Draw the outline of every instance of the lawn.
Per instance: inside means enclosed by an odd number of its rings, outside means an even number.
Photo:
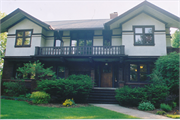
[[[119,113],[101,108],[93,106],[84,107],[74,108],[61,108],[45,107],[33,105],[29,105],[28,103],[24,101],[20,101],[10,100],[1,99],[1,119],[128,119],[135,118],[135,117]]]

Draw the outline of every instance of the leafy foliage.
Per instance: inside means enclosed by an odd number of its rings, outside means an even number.
[[[127,86],[122,87],[124,88],[120,88],[116,90],[116,95],[115,97],[120,104],[123,105],[138,106],[138,104],[142,101],[148,100],[147,99],[147,91],[146,93],[145,88],[139,88],[141,87],[136,88],[132,88]]]
[[[139,104],[138,108],[139,110],[150,111],[155,109],[154,105],[152,104],[150,103],[152,102],[143,102]]]
[[[153,85],[155,84],[150,84],[151,85],[147,85],[145,88],[147,92],[148,97],[147,98],[148,101],[152,101],[150,102],[156,106],[154,107],[159,107],[160,103],[164,102],[169,93],[168,89],[169,91],[169,88],[168,87],[160,84]]]
[[[164,111],[156,111],[158,112],[155,114],[163,115],[167,113]]]
[[[64,103],[63,104],[63,105],[68,107],[69,106],[75,105],[75,103],[73,99],[66,99]]]
[[[48,77],[46,76],[51,76],[51,79],[55,79],[56,78],[55,71],[54,73],[51,69],[52,67],[44,69],[46,68],[42,67],[45,65],[40,63],[42,62],[38,62],[40,61],[38,60],[34,62],[25,63],[23,67],[19,67],[17,70],[19,73],[19,75],[17,76],[22,77],[22,75],[24,79],[28,79],[28,76],[31,76],[31,79],[37,79],[35,80],[44,79]]]
[[[180,31],[178,30],[177,29],[173,35],[172,33],[172,46],[175,48],[180,48]]]
[[[162,103],[161,105],[160,103],[160,108],[165,111],[168,112],[172,110],[172,107],[167,104]]]
[[[44,92],[39,91],[33,92],[32,93],[30,98],[34,99],[31,101],[35,104],[37,104],[48,103],[50,99],[50,95]]]
[[[153,84],[157,84],[164,85],[168,87],[169,87],[169,92],[172,94],[179,95],[179,56],[180,54],[175,52],[174,52],[170,53],[171,54],[165,56],[161,56],[155,63],[156,66],[152,74],[150,75],[152,80]]]
[[[44,91],[50,94],[52,96],[50,97],[57,96],[58,96],[57,101],[63,101],[67,99],[74,98],[76,102],[84,102],[88,96],[88,95],[92,89],[93,85],[90,77],[86,75],[72,75],[67,78],[68,79],[63,79],[47,80],[48,79],[40,81],[37,84],[37,90],[42,91]]]
[[[5,82],[4,81],[3,86],[5,86],[5,93],[11,96],[17,96],[26,94],[27,90],[25,86],[25,82],[20,80],[19,80],[15,82]]]
[[[138,106],[138,104],[142,101],[149,101],[154,105],[156,106],[154,107],[159,107],[160,103],[165,100],[167,95],[168,95],[168,88],[167,86],[157,85],[149,84],[151,85],[148,85],[142,88],[133,88],[126,86],[125,86],[122,88],[117,89],[116,92],[116,96],[115,96],[118,102],[122,105],[128,106],[126,105],[134,106]]]
[[[170,105],[173,109],[174,108],[177,106],[176,102],[171,102]]]
[[[1,78],[3,66],[4,60],[3,58],[5,54],[6,45],[7,39],[7,32],[3,32],[5,33],[0,33],[0,78]],[[0,13],[0,19],[1,19],[6,16],[6,14],[1,12]]]

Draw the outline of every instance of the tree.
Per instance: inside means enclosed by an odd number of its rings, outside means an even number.
[[[180,48],[180,30],[176,30],[174,34],[172,34],[172,47],[176,48]]]
[[[40,61],[38,60],[34,62],[24,63],[24,66],[22,67],[20,67],[16,70],[19,72],[18,76],[19,78],[28,79],[36,79],[34,80],[47,79],[45,78],[50,77],[50,79],[55,79],[56,77],[55,72],[54,72],[50,69],[53,67],[46,68],[46,70],[43,66],[45,65],[40,63],[42,62],[38,62]]]
[[[0,78],[1,78],[3,66],[4,60],[3,58],[5,54],[6,45],[7,37],[7,32],[3,32],[5,33],[0,33]],[[0,13],[0,19],[1,19],[6,16],[6,14],[1,12]]]

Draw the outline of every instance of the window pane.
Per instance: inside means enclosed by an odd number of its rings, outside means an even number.
[[[152,28],[145,28],[145,33],[152,33]]]
[[[17,35],[18,37],[22,37],[23,36],[23,32],[18,32]]]
[[[24,45],[30,45],[30,38],[25,38]]]
[[[147,72],[147,66],[144,64],[140,64],[140,72]]]
[[[86,40],[86,46],[92,46],[92,40]]]
[[[22,44],[22,38],[18,38],[16,44],[17,46],[21,46]]]
[[[142,33],[142,28],[135,28],[135,33]]]
[[[143,44],[143,35],[135,35],[135,44]]]
[[[137,81],[137,65],[135,64],[130,64],[130,81]]]
[[[25,31],[25,36],[31,36],[31,31]]]
[[[145,44],[152,44],[153,42],[153,36],[151,35],[145,35]]]
[[[110,39],[105,39],[104,42],[104,46],[110,46],[111,44]]]
[[[79,41],[79,46],[84,46],[84,41],[85,40],[81,39]]]
[[[140,73],[140,81],[146,81],[147,79],[147,73]]]
[[[77,40],[72,40],[71,42],[71,46],[77,46]]]
[[[61,41],[60,40],[56,40],[56,44],[55,45],[56,47],[60,47],[61,45]]]

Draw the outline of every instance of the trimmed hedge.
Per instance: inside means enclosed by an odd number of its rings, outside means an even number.
[[[43,80],[38,82],[37,85],[37,90],[41,91],[45,91],[47,93],[51,95],[51,97],[55,97],[56,100],[54,101],[61,102],[62,102],[68,99],[74,98],[75,102],[85,102],[88,95],[92,89],[93,85],[92,81],[90,77],[86,75],[72,75],[67,78],[68,79],[63,79],[47,80]]]

